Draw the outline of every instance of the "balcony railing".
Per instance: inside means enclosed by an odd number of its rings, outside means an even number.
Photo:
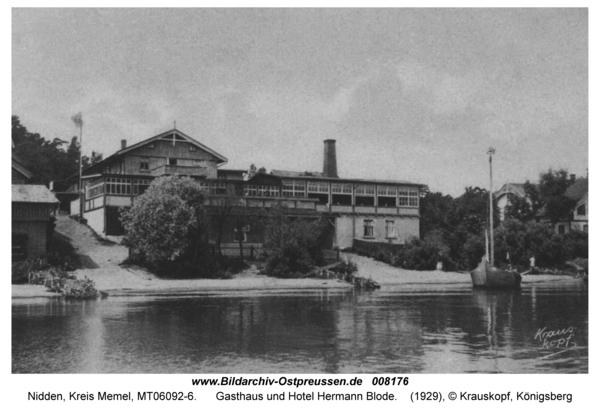
[[[155,176],[172,175],[178,175],[201,176],[208,176],[208,171],[207,167],[193,166],[166,165],[163,165],[151,170],[151,175]]]

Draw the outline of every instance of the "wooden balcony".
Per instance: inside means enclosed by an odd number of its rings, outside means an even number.
[[[208,171],[207,167],[191,166],[167,165],[162,165],[150,171],[151,175],[156,177],[166,175],[175,175],[198,176],[208,176]]]

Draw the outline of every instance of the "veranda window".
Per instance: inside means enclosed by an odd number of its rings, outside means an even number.
[[[283,186],[282,193],[284,197],[306,197],[305,190],[306,186],[304,181],[290,180],[283,180]]]
[[[131,195],[131,180],[126,178],[106,178],[106,193],[108,194],[127,195]]]
[[[399,206],[404,207],[418,207],[419,196],[419,192],[417,188],[411,187],[400,187],[398,193],[398,200]]]

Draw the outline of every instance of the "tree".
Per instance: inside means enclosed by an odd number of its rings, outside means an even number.
[[[505,219],[515,219],[523,222],[532,220],[535,216],[531,205],[527,200],[527,199],[509,192],[508,197],[508,202],[507,206],[505,210]]]
[[[56,138],[50,142],[37,133],[30,133],[20,122],[18,116],[12,116],[12,138],[14,146],[13,151],[22,162],[24,166],[33,173],[33,182],[47,184],[52,180],[59,180],[67,177],[71,170],[63,146],[67,141]]]
[[[452,197],[438,192],[427,193],[420,199],[420,237],[425,238],[429,232],[441,230],[445,232],[448,228],[447,216],[452,207],[453,201]]]
[[[24,166],[34,174],[33,183],[42,183],[48,185],[50,181],[64,181],[78,174],[80,146],[76,137],[72,137],[70,142],[57,138],[50,141],[38,134],[29,132],[25,126],[21,124],[18,116],[12,116],[12,139],[14,146],[13,151],[22,162]],[[83,156],[82,162],[85,168],[102,160],[102,153],[92,152],[91,157]]]
[[[233,225],[234,229],[237,234],[237,239],[240,255],[240,260],[243,264],[244,259],[243,248],[244,234],[245,228],[249,225],[253,224],[258,217],[252,211],[245,200],[241,199],[238,205],[234,207],[233,212]]]
[[[228,219],[230,219],[233,208],[239,201],[238,197],[231,195],[228,195],[216,198],[211,201],[211,215],[210,224],[216,240],[217,253],[222,256],[221,246],[223,233],[225,229]]]
[[[158,268],[174,261],[186,261],[194,267],[198,265],[205,249],[207,225],[206,209],[204,205],[204,190],[196,181],[188,177],[182,178],[175,176],[156,178],[144,194],[138,197],[132,207],[122,211],[121,217],[126,233],[126,243],[131,249],[134,256],[151,265]]]
[[[210,225],[216,238],[217,250],[219,255],[222,256],[221,244],[225,229],[231,227],[239,233],[237,243],[238,241],[240,252],[240,260],[244,261],[243,252],[243,234],[244,227],[251,224],[252,216],[246,201],[242,196],[236,195],[235,190],[231,190],[225,195],[211,199]]]
[[[527,182],[525,188],[532,201],[533,207],[533,212],[544,209],[544,216],[548,218],[553,224],[569,218],[569,214],[576,202],[565,195],[567,189],[571,184],[569,177],[568,171],[563,169],[557,170],[550,169],[547,172],[540,174],[539,183],[537,187]]]
[[[288,215],[286,207],[273,207],[266,216],[265,240],[263,246],[263,250],[267,256],[265,267],[267,274],[280,277],[291,277],[300,272],[305,272],[322,261],[322,253],[321,246],[326,233],[327,221],[321,219],[310,222],[304,219],[297,219]]]

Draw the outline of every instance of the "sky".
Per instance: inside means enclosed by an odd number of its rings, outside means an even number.
[[[229,159],[223,168],[246,169],[252,164],[272,170],[322,171],[324,139],[336,139],[339,177],[413,181],[427,185],[433,190],[458,197],[468,185],[489,188],[488,147],[494,147],[494,190],[507,182],[536,181],[542,171],[562,168],[584,177],[588,168],[588,14],[586,9],[12,9],[12,111],[30,131],[51,139],[56,137],[67,140],[79,132],[70,117],[83,112],[83,153],[100,152],[106,157],[119,149],[122,138],[131,145],[175,127]]]

